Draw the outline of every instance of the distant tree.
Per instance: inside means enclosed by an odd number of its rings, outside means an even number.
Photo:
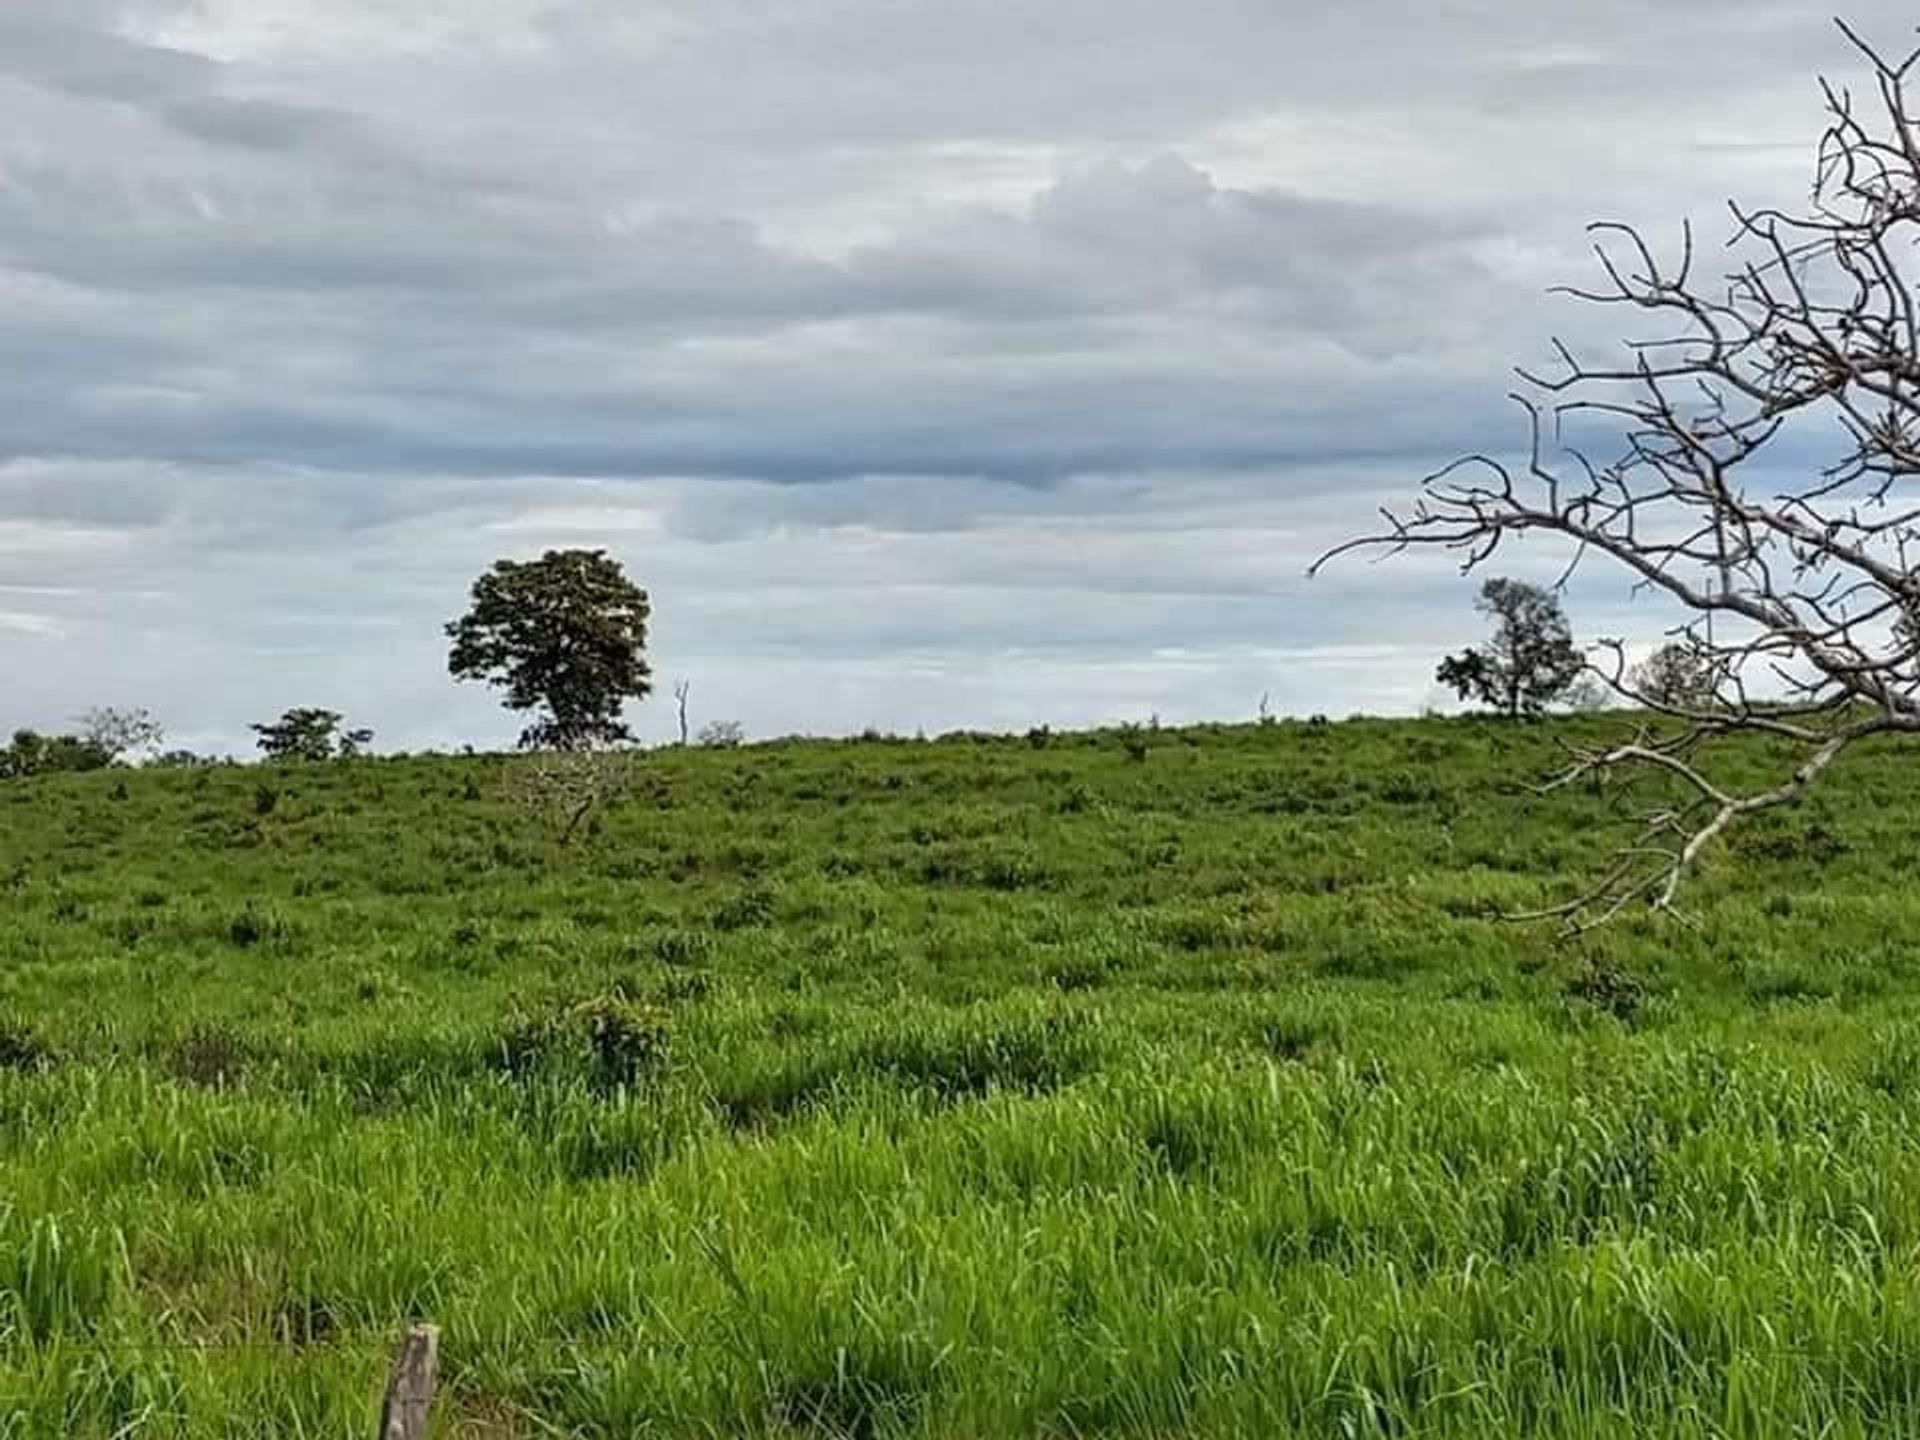
[[[1606,682],[1599,674],[1583,673],[1573,681],[1562,695],[1559,702],[1569,711],[1577,713],[1593,713],[1602,711],[1608,708],[1613,698],[1613,693]]]
[[[1435,676],[1464,699],[1494,707],[1512,719],[1536,716],[1566,695],[1585,666],[1584,654],[1573,644],[1571,629],[1557,598],[1551,592],[1522,581],[1497,576],[1484,583],[1476,608],[1494,620],[1496,629],[1487,644],[1442,659]]]
[[[287,710],[278,721],[249,727],[258,735],[257,746],[270,760],[322,761],[334,758],[349,758],[365,753],[374,737],[369,729],[341,730],[343,716],[338,712],[320,707],[299,707]]]
[[[79,719],[78,739],[110,756],[112,762],[121,762],[156,751],[165,738],[163,728],[146,709],[140,708],[96,707],[85,712]]]
[[[1664,643],[1631,671],[1623,691],[1631,698],[1657,709],[1702,712],[1714,707],[1719,678],[1713,650],[1689,638]]]
[[[711,748],[731,748],[740,746],[744,740],[744,729],[738,721],[713,721],[699,731],[697,738],[700,745]]]
[[[41,774],[90,771],[105,768],[112,763],[112,755],[85,737],[68,735],[45,735],[31,729],[22,729],[15,732],[9,745],[0,752],[0,778],[21,778]]]
[[[148,762],[153,767],[165,769],[184,769],[204,767],[216,763],[214,759],[184,748],[176,748],[159,753]]]
[[[458,680],[478,680],[504,690],[507,709],[537,714],[519,738],[523,748],[583,749],[632,739],[621,717],[624,702],[651,694],[651,670],[644,657],[651,606],[646,592],[629,581],[621,565],[603,550],[551,550],[533,562],[499,561],[473,584],[469,613],[445,627],[450,640],[449,671]]]

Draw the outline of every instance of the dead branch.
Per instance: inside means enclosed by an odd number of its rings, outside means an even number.
[[[1409,509],[1383,511],[1383,528],[1323,554],[1312,570],[1355,550],[1394,554],[1420,545],[1455,552],[1470,572],[1510,541],[1541,533],[1570,543],[1573,569],[1603,559],[1690,618],[1680,632],[1698,656],[1698,683],[1680,698],[1640,683],[1617,645],[1601,678],[1653,718],[1632,741],[1581,753],[1546,789],[1622,769],[1662,774],[1680,782],[1690,802],[1648,810],[1599,880],[1567,903],[1533,914],[1584,930],[1641,901],[1666,911],[1701,854],[1743,817],[1796,801],[1847,748],[1873,735],[1920,732],[1920,496],[1920,308],[1914,288],[1915,243],[1920,241],[1920,134],[1904,88],[1920,51],[1889,59],[1841,25],[1873,76],[1870,102],[1822,81],[1829,122],[1816,147],[1814,191],[1799,212],[1732,205],[1731,264],[1716,280],[1700,280],[1691,230],[1683,230],[1677,260],[1666,265],[1634,228],[1609,221],[1593,226],[1601,283],[1563,293],[1639,315],[1658,339],[1628,340],[1616,359],[1587,359],[1556,338],[1554,372],[1519,372],[1528,443],[1522,461],[1471,454],[1429,476]],[[1773,786],[1738,794],[1711,778],[1710,750],[1748,732],[1771,735],[1797,751],[1794,767]],[[1818,464],[1802,458],[1815,439],[1827,446]],[[1597,443],[1615,453],[1605,464],[1589,458]]]

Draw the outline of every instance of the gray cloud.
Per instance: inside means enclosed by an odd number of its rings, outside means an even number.
[[[725,0],[644,10],[607,0],[480,0],[455,8],[375,0],[74,0],[0,14],[0,658],[15,678],[4,723],[52,723],[92,702],[150,703],[199,744],[232,745],[273,705],[335,703],[402,744],[507,736],[488,699],[446,685],[438,627],[488,560],[550,543],[607,543],[656,591],[658,669],[758,732],[1248,712],[1263,689],[1295,709],[1410,708],[1429,698],[1430,655],[1476,629],[1465,588],[1440,564],[1351,569],[1306,588],[1305,562],[1456,451],[1513,443],[1507,367],[1539,356],[1550,329],[1602,344],[1612,321],[1545,302],[1545,285],[1584,274],[1585,218],[1710,219],[1725,192],[1788,201],[1805,190],[1816,107],[1809,59],[1845,69],[1846,49],[1805,7],[1751,2],[1281,6],[1247,0],[1091,0],[903,6],[884,0]],[[1585,628],[1654,633],[1663,620],[1605,585],[1580,592]],[[1895,38],[1906,17],[1877,0],[1857,20]]]

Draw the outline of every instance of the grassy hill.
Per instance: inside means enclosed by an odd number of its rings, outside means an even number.
[[[1740,830],[1688,892],[1699,927],[1635,918],[1572,948],[1497,914],[1546,899],[1603,856],[1605,796],[1528,796],[1554,734],[1468,720],[1193,729],[1128,736],[777,745],[645,755],[630,794],[566,846],[513,796],[517,761],[491,757],[100,774],[0,784],[0,1436],[365,1436],[392,1341],[416,1313],[445,1327],[444,1433],[479,1435],[1084,1436],[1875,1436],[1920,1431],[1920,841],[1914,746],[1859,753],[1808,804]]]

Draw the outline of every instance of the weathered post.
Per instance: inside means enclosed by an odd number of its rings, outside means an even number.
[[[438,1328],[430,1324],[417,1324],[410,1328],[401,1345],[387,1389],[382,1414],[379,1440],[426,1440],[429,1414],[437,1380],[437,1356]]]

